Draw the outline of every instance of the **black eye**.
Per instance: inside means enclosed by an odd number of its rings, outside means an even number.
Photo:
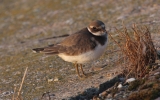
[[[93,27],[94,30],[98,28],[94,27]]]

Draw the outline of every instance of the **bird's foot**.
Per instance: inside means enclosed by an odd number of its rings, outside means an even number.
[[[82,76],[82,77],[87,78],[87,74],[83,73]]]
[[[78,76],[80,80],[83,80],[87,78],[87,75],[86,74],[82,74],[82,75],[79,76],[78,74]]]

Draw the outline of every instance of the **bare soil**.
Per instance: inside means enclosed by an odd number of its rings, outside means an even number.
[[[65,99],[69,99],[72,97],[76,97],[86,91],[93,89],[93,93],[99,89],[99,85],[113,78],[119,70],[119,67],[115,65],[113,61],[116,59],[116,53],[109,53],[114,51],[117,47],[111,39],[109,38],[108,46],[105,53],[99,60],[95,61],[90,64],[86,64],[84,68],[85,72],[88,73],[88,77],[82,80],[77,77],[75,70],[71,63],[65,62],[57,56],[48,56],[40,54],[34,54],[31,49],[37,47],[42,47],[48,45],[54,44],[62,40],[64,37],[58,38],[50,38],[67,34],[72,34],[77,31],[87,26],[90,21],[94,19],[98,19],[103,21],[106,25],[108,32],[116,39],[118,34],[115,30],[115,28],[122,29],[124,24],[127,28],[131,28],[133,24],[144,25],[148,27],[151,33],[152,37],[155,46],[159,51],[160,45],[160,1],[158,0],[129,0],[125,1],[119,0],[100,0],[96,1],[90,0],[71,0],[67,1],[59,0],[12,0],[12,2],[7,0],[0,0],[0,68],[0,100],[10,100],[19,87],[26,67],[28,67],[28,71],[24,82],[21,95],[24,100],[38,100],[44,95],[43,99],[48,98],[47,93],[51,94],[51,99],[58,100]],[[17,88],[15,92],[14,90],[15,86]],[[46,38],[52,39],[42,40]]]

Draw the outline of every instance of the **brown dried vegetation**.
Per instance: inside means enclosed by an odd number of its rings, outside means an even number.
[[[118,42],[110,35],[111,37],[118,46],[120,49],[121,56],[120,54],[119,59],[117,62],[124,68],[121,69],[123,69],[122,73],[127,77],[131,77],[140,78],[144,77],[149,71],[149,65],[150,67],[155,63],[156,57],[156,51],[153,44],[151,37],[151,34],[148,28],[143,26],[144,27],[138,27],[134,25],[132,28],[133,29],[129,32],[125,27],[123,32],[117,29],[118,34],[119,32],[119,37],[121,41],[119,42]]]

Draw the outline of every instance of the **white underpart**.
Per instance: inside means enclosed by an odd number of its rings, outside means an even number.
[[[70,62],[75,63],[75,62],[83,64],[83,63],[87,63],[97,59],[102,55],[106,48],[107,44],[107,43],[106,41],[105,45],[101,46],[103,45],[98,44],[94,50],[90,51],[87,52],[76,56],[69,56],[62,53],[58,55],[60,57],[64,60],[68,62]]]
[[[88,31],[92,33],[93,35],[97,36],[101,36],[106,34],[106,32],[100,31],[94,33],[92,32],[91,31],[87,26]]]

